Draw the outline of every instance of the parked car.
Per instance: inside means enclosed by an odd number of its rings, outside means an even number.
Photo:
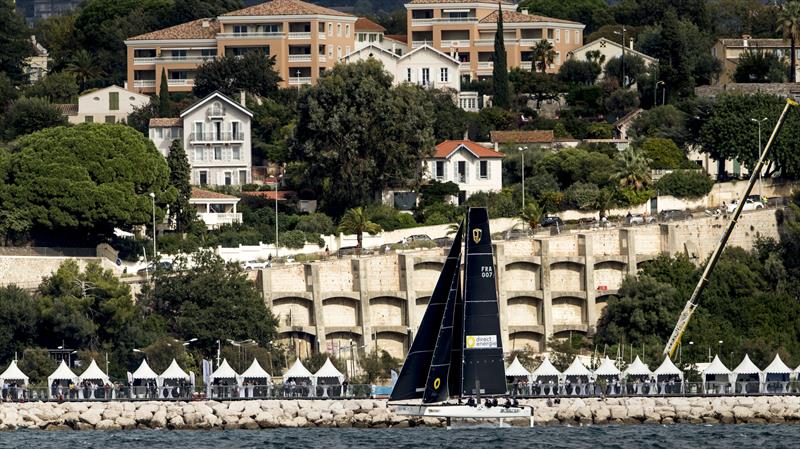
[[[642,214],[631,214],[627,219],[629,225],[636,225],[649,224],[655,222],[655,217],[651,216],[645,216]]]
[[[691,213],[683,210],[664,210],[659,213],[659,221],[667,221],[684,220],[692,218]]]
[[[560,218],[556,216],[543,217],[540,223],[540,227],[551,227],[556,226],[559,228],[564,228],[564,223]]]
[[[264,261],[251,260],[243,263],[243,268],[248,271],[252,270],[263,269],[270,267],[270,262]]]
[[[340,258],[344,256],[350,255],[354,255],[356,254],[357,246],[346,246],[339,248],[339,249],[337,253]]]
[[[761,209],[765,208],[764,204],[757,195],[751,195],[746,199],[742,211],[749,211]],[[736,200],[727,205],[727,212],[730,213],[734,212],[738,206],[738,200]],[[758,198],[754,200],[752,197]]]
[[[598,228],[600,224],[598,220],[593,217],[589,217],[591,218],[582,218],[578,220],[578,225],[582,228],[591,229]]]
[[[417,242],[429,241],[433,241],[432,240],[429,235],[421,234],[416,234],[418,235],[413,235],[406,237],[403,241],[404,244],[409,244]]]
[[[154,272],[159,271],[172,271],[173,266],[172,262],[166,261],[156,262],[150,262],[146,267],[139,270],[137,272],[138,275],[143,275]]]
[[[439,238],[433,239],[434,243],[439,247],[445,248],[449,248],[453,243],[453,239],[449,237],[443,237]]]

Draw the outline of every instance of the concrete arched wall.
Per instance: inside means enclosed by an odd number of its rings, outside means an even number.
[[[279,321],[279,326],[305,326],[314,325],[314,321],[313,302],[305,298],[295,297],[282,297],[273,299],[272,312]]]
[[[508,350],[512,351],[517,350],[524,350],[529,349],[537,353],[545,350],[544,340],[544,336],[541,334],[533,332],[514,332],[509,335],[509,346]]]
[[[428,295],[423,297],[419,297],[416,299],[415,316],[413,319],[413,323],[414,327],[418,328],[421,322],[427,307],[428,302],[430,298]]]
[[[382,351],[386,351],[395,358],[401,359],[405,358],[407,350],[407,335],[395,332],[386,331],[377,333],[377,348]]]
[[[553,325],[580,325],[586,322],[586,312],[585,307],[586,301],[580,298],[566,296],[552,299],[552,307]]]
[[[355,299],[344,297],[333,297],[323,300],[323,315],[325,318],[325,325],[335,327],[352,327],[360,325],[359,314],[359,303]]]
[[[312,335],[302,332],[288,332],[279,334],[277,338],[277,342],[282,345],[297,356],[301,358],[305,358],[316,352],[318,348],[316,346],[316,338]]]
[[[385,297],[377,297],[370,300],[371,326],[407,326],[407,321],[406,300],[395,297]]]
[[[588,286],[591,288],[596,289],[602,286],[607,290],[618,290],[626,273],[626,264],[615,261],[606,261],[604,262],[596,263],[594,267],[594,276],[593,285]]]
[[[604,296],[599,296],[595,298],[595,307],[596,315],[599,319],[602,315],[603,310],[606,308],[608,301],[613,295],[602,295]]]
[[[507,299],[507,324],[511,326],[518,326],[539,325],[543,324],[542,302],[540,299],[527,296],[518,296]]]
[[[414,290],[422,292],[430,292],[434,289],[436,282],[443,267],[443,263],[432,261],[427,261],[414,264],[413,283]]]
[[[563,330],[559,332],[553,333],[553,337],[557,339],[565,339],[569,338],[571,332],[573,336],[577,334],[586,335],[586,333],[584,330],[575,328],[577,329],[569,330]]]
[[[575,262],[558,262],[552,264],[550,270],[550,288],[554,291],[575,291],[584,290],[585,282],[585,271],[583,265]]]
[[[540,289],[541,284],[540,275],[540,266],[530,262],[513,262],[505,266],[505,272],[503,281],[508,285],[513,285],[515,290],[535,290]]]

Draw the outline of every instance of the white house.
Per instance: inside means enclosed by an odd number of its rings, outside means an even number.
[[[623,45],[606,38],[599,38],[576,49],[568,53],[568,58],[584,61],[587,60],[586,54],[591,51],[598,51],[601,56],[600,64],[604,67],[607,62],[614,58],[619,58],[623,52]],[[657,64],[658,59],[645,54],[632,48],[634,40],[630,39],[628,48],[624,49],[626,55],[631,56],[633,55],[641,57],[646,67]],[[599,75],[602,79],[603,74]]]
[[[150,100],[149,96],[131,92],[119,86],[113,85],[108,87],[85,92],[78,97],[78,114],[68,116],[68,121],[74,124],[86,122],[91,123],[116,123],[126,121],[129,115],[135,108],[147,105]]]
[[[192,194],[189,202],[196,210],[198,217],[206,224],[208,229],[214,229],[223,225],[227,225],[241,222],[242,218],[242,214],[237,211],[237,205],[240,199],[234,196],[224,194],[197,188],[192,188]]]
[[[149,132],[150,138],[162,154],[167,157],[172,140],[181,139],[191,168],[191,184],[196,185],[243,185],[251,182],[252,159],[251,154],[251,126],[252,112],[243,106],[219,92],[215,92],[194,104],[180,114],[180,118],[151,119]]]
[[[458,205],[462,203],[471,195],[478,192],[494,192],[502,190],[502,160],[504,154],[482,145],[468,140],[447,140],[437,145],[433,157],[426,160],[425,178],[442,182],[455,182],[459,187]]]
[[[380,61],[386,70],[393,75],[395,84],[407,82],[424,86],[445,89],[452,89],[460,93],[461,87],[461,78],[459,74],[460,61],[428,45],[423,45],[401,56],[375,43],[371,43],[343,57],[341,61],[346,63],[364,60],[371,58]]]
[[[361,17],[356,20],[354,27],[355,29],[355,49],[358,50],[370,45],[376,45],[400,56],[408,52],[408,44],[393,37],[386,37],[384,27],[366,18]]]

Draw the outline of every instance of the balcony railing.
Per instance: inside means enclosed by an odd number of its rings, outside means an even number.
[[[532,61],[523,61],[520,63],[520,67],[521,69],[530,70],[532,69],[533,65]]]
[[[183,63],[201,63],[209,61],[216,59],[216,56],[207,55],[209,56],[196,55],[180,56],[174,56],[167,55],[163,56],[160,56],[156,59],[160,62]]]
[[[283,39],[286,35],[282,32],[249,32],[243,33],[230,32],[226,33],[220,33],[216,36],[223,39]]]
[[[461,48],[470,46],[470,43],[469,39],[464,39],[460,40],[442,40],[440,45],[444,48]]]
[[[150,65],[155,64],[157,58],[155,57],[135,57],[134,60],[134,64],[137,65]]]
[[[155,87],[155,80],[134,80],[134,87],[139,88]]]
[[[193,86],[195,80],[191,79],[168,79],[168,86]]]
[[[310,54],[292,54],[288,55],[288,61],[291,62],[311,62],[312,60],[312,55]]]
[[[312,77],[311,79],[310,75],[309,77],[289,77],[288,83],[291,85],[298,85],[311,84]]]
[[[425,45],[432,45],[433,41],[431,40],[424,40],[420,41],[412,41],[412,47],[419,47]]]
[[[219,142],[242,141],[244,140],[244,133],[240,132],[234,133],[230,132],[212,133],[190,133],[189,138],[189,142]]]
[[[493,46],[494,44],[494,39],[478,39],[473,42],[475,42],[475,46]]]
[[[478,69],[484,69],[493,68],[493,61],[479,61],[478,64]]]
[[[318,62],[321,63],[326,63],[327,61],[327,57],[324,55],[319,55],[318,58]]]
[[[478,19],[475,17],[440,17],[438,18],[412,19],[412,26],[422,26],[438,24],[467,23],[477,23]]]
[[[289,32],[288,35],[288,39],[311,39],[311,32]]]
[[[321,40],[326,40],[326,34],[324,32],[320,32],[319,34],[318,32],[318,39]]]
[[[213,226],[228,225],[242,222],[242,213],[199,213],[198,215],[201,220],[208,226]]]

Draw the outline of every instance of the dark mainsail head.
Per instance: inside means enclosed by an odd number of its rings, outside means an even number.
[[[438,339],[454,278],[457,273],[461,257],[462,230],[460,226],[441,273],[429,301],[418,330],[394,387],[390,396],[390,401],[422,398],[429,372],[435,346]]]
[[[450,290],[432,359],[423,398],[423,403],[442,402],[447,400],[450,390],[448,385],[451,366],[451,354],[454,341],[460,339],[454,335],[454,323],[456,307],[456,301],[459,296],[460,286],[460,263],[456,268],[452,281]],[[461,361],[460,357],[454,360],[453,364],[460,365]]]
[[[464,395],[484,394],[491,395],[506,394],[505,373],[500,328],[496,281],[496,271],[494,263],[487,208],[469,208],[465,237],[466,244],[464,277],[463,318],[463,332],[461,340],[463,354],[462,391]],[[475,391],[478,384],[481,391]]]

